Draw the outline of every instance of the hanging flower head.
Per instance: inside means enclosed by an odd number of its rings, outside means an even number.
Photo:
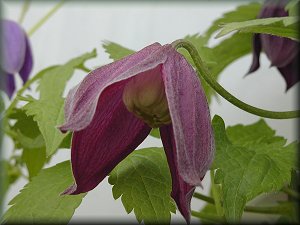
[[[162,46],[157,42],[134,54],[95,70],[90,73],[81,83],[71,90],[67,97],[65,107],[65,113],[66,123],[59,128],[64,132],[68,130],[73,131],[71,155],[72,169],[75,180],[75,184],[66,190],[64,194],[77,194],[89,191],[94,188],[110,173],[113,168],[137,147],[148,135],[152,127],[159,127],[164,147],[172,176],[172,191],[171,195],[177,204],[178,208],[188,222],[190,218],[190,201],[196,185],[201,185],[201,181],[208,169],[212,161],[214,149],[214,142],[208,105],[200,81],[191,65],[169,44]]]
[[[299,43],[290,39],[271,35],[263,34],[255,34],[253,38],[253,59],[252,64],[248,73],[252,73],[258,69],[260,65],[259,60],[261,50],[264,51],[271,62],[271,66],[276,66],[279,71],[285,80],[287,85],[287,90],[299,81],[300,77],[298,68],[299,50]],[[259,13],[258,18],[281,17],[288,16],[288,12],[285,9],[285,7],[288,2],[287,0],[267,0],[261,10],[260,15]]]
[[[24,83],[26,82],[30,74],[33,65],[33,61],[32,54],[29,41],[27,36],[23,29],[16,23],[12,21],[8,20],[1,20],[1,29],[2,33],[1,38],[2,43],[1,72],[1,80],[5,81],[1,83],[1,87],[7,94],[11,98],[15,90],[15,77],[14,77],[18,72]]]

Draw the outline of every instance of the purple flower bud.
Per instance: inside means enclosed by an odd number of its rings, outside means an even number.
[[[285,80],[287,85],[286,91],[299,81],[298,61],[299,55],[299,43],[288,38],[285,38],[272,35],[262,34],[255,34],[253,38],[253,61],[248,74],[254,72],[260,67],[259,60],[261,50],[263,50],[271,62],[271,66],[276,66],[279,71]],[[282,17],[288,16],[288,12],[284,9],[288,1],[286,0],[270,0],[266,1],[259,14],[257,18]]]
[[[30,74],[33,65],[33,61],[32,54],[29,41],[27,36],[24,30],[16,23],[12,21],[8,20],[1,20],[1,44],[2,42],[1,50],[2,48],[1,57],[1,80],[5,82],[1,83],[1,87],[8,95],[11,98],[15,90],[15,81],[14,77],[18,72],[25,84]]]
[[[198,76],[187,60],[169,44],[162,46],[157,42],[127,57],[92,71],[78,86],[71,90],[66,99],[65,108],[65,124],[59,128],[64,132],[68,130],[73,131],[71,154],[72,169],[76,183],[66,190],[63,194],[77,194],[89,191],[96,187],[110,172],[113,168],[137,147],[148,135],[153,127],[159,127],[172,178],[172,196],[185,219],[188,223],[190,219],[190,201],[196,185],[201,187],[201,181],[209,168],[213,159],[214,149],[214,141],[208,104]]]

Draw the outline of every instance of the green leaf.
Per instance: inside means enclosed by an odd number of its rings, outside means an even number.
[[[209,217],[217,217],[215,218],[219,217],[217,213],[216,208],[214,204],[206,204],[202,210],[199,212],[204,213]],[[210,220],[201,218],[200,221],[204,224],[215,224],[215,222]]]
[[[53,67],[44,71],[45,74],[41,78],[39,86],[40,94],[40,99],[30,102],[24,106],[27,115],[32,116],[37,123],[45,141],[47,157],[56,151],[67,134],[63,134],[55,127],[63,123],[64,119],[64,100],[62,96],[66,84],[73,74],[76,68],[81,68],[84,62],[89,59],[96,57],[96,50],[85,54],[70,61],[64,65]]]
[[[21,173],[19,168],[15,165],[10,164],[7,160],[0,160],[0,199],[0,203],[4,202],[3,201],[5,196],[5,194],[9,188],[10,185],[12,184],[20,177]],[[1,208],[0,207],[0,212],[1,210]],[[1,213],[0,215],[2,215]],[[1,204],[0,205],[1,206]]]
[[[15,148],[23,149],[22,156],[22,161],[26,164],[30,180],[34,176],[38,174],[38,173],[43,167],[46,161],[46,156],[45,143],[42,134],[41,134],[37,124],[33,119],[33,116],[27,116],[24,110],[20,109],[14,109],[14,111],[9,115],[9,119],[16,120],[15,124],[10,128],[11,133],[11,137],[13,138],[15,144]]]
[[[112,190],[114,198],[117,199],[120,197],[127,213],[130,213],[133,209],[138,221],[140,222],[144,221],[145,224],[162,223],[170,223],[171,216],[170,212],[175,212],[176,208],[172,199],[170,196],[171,190],[171,178],[168,165],[164,151],[162,148],[147,148],[145,149],[137,150],[132,153],[115,168],[111,173],[109,177],[109,183],[114,186]]]
[[[80,204],[85,194],[75,195],[60,195],[73,181],[69,160],[52,167],[42,170],[38,175],[33,178],[31,182],[24,186],[20,193],[10,201],[9,205],[12,205],[6,212],[3,217],[4,224],[9,223],[20,224],[18,223],[39,224],[44,223],[67,224],[73,215],[75,210]]]
[[[236,145],[242,146],[246,145],[258,144],[262,142],[267,143],[271,143],[279,141],[281,141],[285,142],[285,140],[283,137],[275,136],[275,131],[270,128],[263,119],[260,119],[259,121],[253,124],[247,126],[239,124],[240,125],[231,126],[227,127],[226,132],[227,136],[232,143]]]
[[[24,110],[20,109],[14,109],[14,111],[9,115],[9,119],[13,119],[17,121],[16,122],[10,129],[13,133],[12,137],[14,141],[16,149],[17,148],[22,148],[20,149],[26,148],[28,149],[41,148],[45,146],[45,142],[36,122],[36,121],[33,120],[33,116],[27,116]]]
[[[231,37],[223,41],[214,47],[213,48],[203,47],[204,39],[202,36],[196,35],[188,36],[184,38],[186,40],[192,43],[197,49],[200,55],[204,62],[209,62],[208,67],[210,71],[212,76],[217,80],[222,71],[229,65],[236,60],[240,58],[245,55],[249,54],[252,50],[252,35],[248,34],[236,34]],[[200,75],[200,79],[206,95],[208,102],[210,102],[212,97],[216,92],[208,85],[204,79]],[[187,60],[188,60],[190,64],[194,66],[194,62],[186,50],[179,49],[179,52],[184,55]]]
[[[158,128],[153,128],[150,133],[151,136],[158,138],[160,138],[160,132]]]
[[[215,56],[215,61],[218,63],[211,70],[212,74],[216,79],[225,68],[236,60],[248,54],[252,51],[252,36],[248,34],[236,34],[231,37],[223,41],[216,46],[212,48],[213,53]]]
[[[202,58],[210,68],[217,65],[216,61],[215,60],[215,56],[213,52],[207,47],[204,46],[208,43],[206,43],[206,39],[202,36],[198,34],[193,34],[195,35],[188,35],[182,39],[189,42],[195,46]],[[179,49],[178,51],[185,56],[185,57],[193,67],[195,67],[194,63],[191,57],[187,51],[183,49]]]
[[[5,107],[4,99],[3,98],[2,94],[0,94],[0,113],[2,113],[4,111]]]
[[[292,0],[285,6],[285,10],[288,11],[290,17],[291,16],[297,16],[299,15],[298,10],[299,10],[300,2],[299,0]]]
[[[228,23],[222,26],[221,31],[217,34],[217,38],[223,36],[231,32],[236,30],[241,32],[250,33],[258,33],[269,34],[289,38],[293,40],[299,40],[299,32],[298,28],[299,22],[299,18],[295,16],[293,17],[281,17],[271,18],[257,19],[240,22],[236,22]]]
[[[59,147],[60,148],[65,148],[69,149],[71,146],[72,134],[70,131],[65,138],[64,138]]]
[[[44,147],[43,148],[25,149],[23,149],[22,158],[22,159],[26,164],[27,170],[28,168],[29,179],[30,179],[38,174],[39,172],[43,167],[46,161],[46,151]]]
[[[201,57],[206,64],[208,64],[208,67],[211,72],[212,76],[217,80],[219,75],[226,67],[239,58],[251,52],[252,48],[252,35],[248,34],[239,35],[235,35],[223,41],[216,46],[212,48],[207,47],[208,42],[211,37],[213,33],[219,29],[220,24],[225,23],[250,20],[256,18],[261,8],[261,4],[255,3],[251,3],[249,4],[240,6],[233,11],[228,12],[224,14],[220,19],[215,20],[208,30],[202,35],[197,34],[186,36],[184,39],[192,43],[197,49]],[[213,89],[207,84],[205,80],[200,77],[202,85],[206,94],[208,102],[210,102],[212,97],[215,93]],[[195,65],[190,56],[187,52],[183,50],[178,51],[183,54],[191,65]]]
[[[115,61],[123,58],[129,55],[134,53],[135,51],[132,50],[124,47],[118,44],[113,42],[105,41],[102,46],[105,50],[105,52],[109,54],[110,59],[111,59]]]
[[[226,13],[220,18],[214,21],[212,25],[210,27],[205,33],[205,38],[209,39],[214,32],[220,29],[220,24],[235,22],[240,22],[248,20],[256,19],[260,11],[262,5],[258,3],[253,3],[252,1],[252,3],[245,5],[238,6],[235,10]]]
[[[290,182],[291,178],[291,170],[295,165],[296,155],[296,142],[285,146],[286,142],[284,138],[275,136],[275,132],[262,120],[254,124],[246,126],[240,125],[228,128],[228,131],[225,131],[225,126],[223,121],[219,116],[215,116],[213,120],[213,125],[215,137],[216,149],[215,159],[211,169],[217,169],[216,183],[222,183],[223,199],[223,205],[226,218],[228,222],[238,222],[242,216],[243,210],[247,202],[260,194],[270,192],[279,191],[282,187]]]

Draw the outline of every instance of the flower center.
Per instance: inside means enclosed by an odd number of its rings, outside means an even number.
[[[150,127],[155,128],[171,123],[171,120],[169,112],[168,105],[165,93],[164,84],[160,72],[160,67],[139,74],[132,78],[126,85],[124,89],[123,96],[123,101],[128,110],[133,113],[139,118],[146,122]]]

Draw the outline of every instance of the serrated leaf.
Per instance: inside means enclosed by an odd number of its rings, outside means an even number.
[[[20,109],[14,109],[14,111],[9,115],[9,119],[17,120],[15,123],[10,129],[13,135],[10,136],[14,139],[15,148],[23,149],[22,154],[21,160],[25,163],[27,168],[29,177],[30,179],[34,176],[38,174],[38,173],[43,167],[46,161],[46,157],[45,144],[42,134],[41,134],[37,124],[33,119],[33,116],[27,116],[24,110]]]
[[[245,126],[245,125],[240,124],[233,126],[229,126],[226,128],[226,132],[227,136],[231,142],[233,144],[241,146],[250,145],[263,142],[266,143],[271,143],[279,141],[284,141],[283,145],[284,143],[285,145],[285,140],[283,137],[275,136],[275,131],[271,129],[263,119],[260,119],[259,121],[253,124]]]
[[[73,74],[76,68],[81,68],[84,62],[89,59],[96,57],[96,50],[71,60],[64,65],[53,67],[45,71],[45,73],[42,77],[39,84],[40,96],[39,100],[29,102],[24,108],[26,112],[29,116],[33,116],[34,120],[38,123],[39,128],[43,136],[45,141],[47,157],[55,152],[67,134],[63,134],[55,127],[63,123],[64,119],[64,100],[62,96],[66,84]]]
[[[229,135],[225,130],[225,126],[223,121],[219,116],[215,116],[213,120],[213,124],[216,146],[216,153],[214,162],[211,168],[221,172],[218,179],[221,181],[223,194],[223,205],[226,218],[228,222],[238,222],[242,216],[243,210],[247,202],[262,193],[278,191],[286,184],[290,182],[291,178],[291,169],[295,166],[296,150],[296,142],[285,146],[286,140],[277,137],[271,134],[273,132],[270,128],[266,127],[266,124],[260,121],[252,125],[241,127],[241,125],[229,128]],[[257,140],[257,135],[251,135],[247,138],[244,137],[251,132],[266,132],[266,136]]]
[[[212,48],[207,47],[208,42],[214,32],[221,28],[218,26],[223,23],[235,22],[240,21],[244,21],[256,18],[261,8],[261,4],[255,3],[249,3],[251,4],[243,5],[238,7],[234,10],[226,13],[220,18],[214,21],[208,30],[202,35],[196,34],[184,37],[184,39],[192,43],[197,49],[204,62],[207,64],[212,76],[217,80],[221,72],[230,64],[234,61],[243,56],[251,52],[252,48],[252,44],[251,35],[249,34],[240,35],[240,36],[235,35],[223,41],[216,46]],[[205,80],[200,77],[202,85],[206,94],[209,103],[211,98],[215,93],[213,89],[207,84]],[[193,65],[193,62],[190,57],[186,52],[181,50],[180,52],[186,57],[189,62]]]
[[[73,215],[75,210],[80,204],[85,194],[75,195],[66,195],[62,196],[60,195],[73,181],[69,160],[64,162],[56,165],[56,166],[49,168],[43,170],[26,185],[24,187],[17,196],[12,199],[9,204],[11,206],[6,212],[3,217],[3,223],[11,223],[18,224],[22,223],[35,224],[48,223],[67,224]]]
[[[138,222],[144,221],[145,224],[162,223],[170,223],[171,216],[171,212],[175,212],[176,208],[172,199],[170,196],[171,190],[171,177],[165,154],[163,148],[147,148],[135,151],[132,153],[118,165],[111,173],[109,177],[109,182],[113,187],[113,195],[115,199],[121,198],[127,213],[130,213],[133,209]]]
[[[132,50],[124,47],[118,44],[113,42],[105,41],[102,46],[105,50],[106,53],[108,53],[110,58],[115,61],[120,59],[124,57],[134,53],[135,51]]]
[[[27,169],[28,171],[29,179],[30,179],[38,174],[39,172],[43,167],[46,161],[46,151],[44,147],[40,148],[26,149],[23,149],[22,155],[22,159],[26,164]]]
[[[214,32],[220,29],[220,24],[235,22],[239,22],[249,20],[256,19],[259,13],[262,6],[260,3],[253,3],[252,1],[252,3],[245,5],[238,6],[235,10],[226,13],[220,18],[214,21],[212,25],[210,27],[205,33],[205,38],[209,39]]]
[[[21,175],[20,170],[17,166],[10,164],[9,161],[1,159],[0,162],[0,202],[0,207],[4,201],[3,202],[6,193],[9,188],[9,186],[15,182],[20,176]],[[0,209],[0,215],[2,215],[1,208],[2,210],[2,206]]]
[[[299,33],[298,28],[299,22],[299,18],[295,16],[291,17],[279,17],[271,18],[257,19],[240,22],[236,22],[228,23],[222,26],[221,31],[217,34],[217,38],[225,35],[233,31],[236,31],[248,33],[260,33],[274,35],[289,38],[293,40],[299,40]]]
[[[33,120],[33,116],[27,116],[24,110],[20,109],[16,109],[9,115],[9,119],[13,119],[17,122],[12,126],[10,128],[14,135],[11,135],[14,141],[16,149],[17,148],[24,149],[24,148],[31,149],[37,148],[41,148],[45,146],[44,140],[36,122],[36,121]]]

